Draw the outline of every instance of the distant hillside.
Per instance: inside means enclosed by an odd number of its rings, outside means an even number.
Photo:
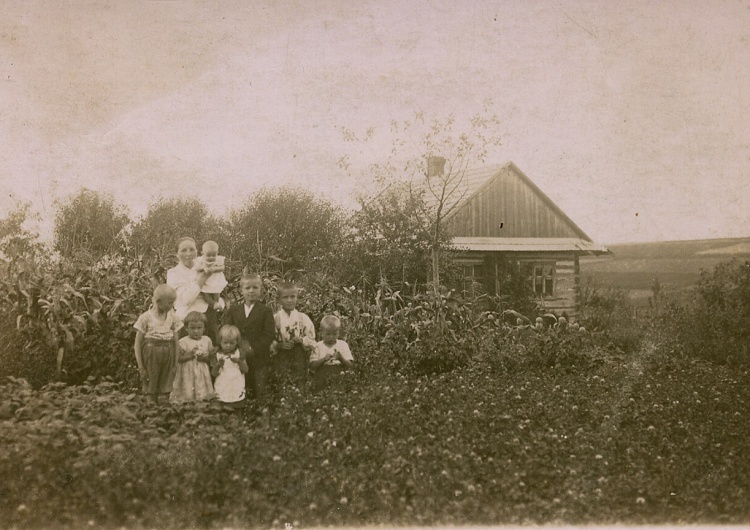
[[[614,254],[616,259],[662,259],[669,258],[690,259],[705,256],[725,257],[731,259],[731,257],[750,257],[750,237],[744,238],[713,239],[622,244],[607,246]]]
[[[621,287],[641,296],[651,289],[655,278],[669,291],[678,291],[693,287],[699,278],[701,269],[712,270],[718,263],[734,258],[743,260],[750,259],[750,238],[719,239],[677,241],[607,245],[614,255],[602,257],[581,259],[581,272],[585,282],[588,276],[600,284]]]

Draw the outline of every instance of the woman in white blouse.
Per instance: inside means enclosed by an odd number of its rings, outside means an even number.
[[[193,269],[194,262],[197,256],[197,246],[195,240],[189,236],[178,239],[177,252],[178,264],[167,271],[166,283],[175,289],[177,293],[175,304],[175,314],[181,321],[190,311],[196,311],[205,314],[207,319],[205,333],[216,345],[217,317],[213,308],[209,306],[201,294],[201,290],[209,276],[204,272],[198,272]]]

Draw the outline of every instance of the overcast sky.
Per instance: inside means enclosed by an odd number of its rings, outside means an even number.
[[[473,115],[490,97],[500,121],[497,133],[503,143],[488,154],[488,163],[513,161],[595,240],[603,243],[721,237],[750,236],[750,0],[589,2],[581,1],[336,1],[206,2],[168,1],[88,2],[0,1],[0,207],[4,213],[19,201],[28,201],[49,220],[56,200],[84,187],[111,193],[137,216],[157,196],[198,195],[216,212],[224,211],[264,184],[296,184],[341,200],[362,186],[336,166],[340,157],[352,154],[352,145],[344,142],[341,127],[359,131],[372,127],[383,139],[391,120],[407,119],[416,109],[435,117]],[[354,163],[363,165],[388,156],[386,144],[382,147],[354,153]]]

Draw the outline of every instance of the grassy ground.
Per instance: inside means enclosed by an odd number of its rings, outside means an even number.
[[[520,367],[490,359],[463,370],[434,377],[406,378],[371,371],[343,377],[334,388],[314,396],[289,390],[283,399],[232,414],[210,405],[153,408],[108,384],[78,388],[51,387],[37,392],[17,381],[0,388],[0,520],[3,526],[245,527],[388,524],[611,523],[750,523],[750,372],[664,356],[647,346],[637,356],[613,359],[592,369]]]

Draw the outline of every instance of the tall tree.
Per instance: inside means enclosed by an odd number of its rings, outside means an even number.
[[[141,255],[152,252],[161,257],[171,259],[176,252],[176,242],[180,237],[187,236],[195,238],[199,246],[207,239],[214,239],[221,243],[224,238],[224,233],[219,221],[209,213],[205,205],[198,198],[181,198],[161,199],[149,205],[147,213],[136,221],[133,225],[129,240],[132,250]],[[220,247],[222,252],[226,250]]]
[[[116,204],[110,195],[83,188],[68,200],[57,204],[54,233],[54,248],[65,257],[85,255],[97,259],[107,253],[119,252],[123,247],[123,230],[129,221],[127,210],[123,206]]]
[[[20,203],[4,217],[0,221],[0,260],[8,262],[17,262],[21,260],[33,259],[38,253],[42,252],[44,247],[39,240],[39,235],[35,228],[29,227],[29,222],[38,221],[38,217],[31,213],[29,203]]]
[[[327,200],[318,197],[308,191],[293,187],[263,188],[251,196],[245,206],[230,212],[228,227],[231,252],[248,266],[261,270],[272,270],[285,271],[300,269],[314,270],[321,268],[340,240],[343,214],[341,209]]]
[[[385,283],[396,289],[402,290],[408,286],[423,285],[427,283],[430,259],[431,238],[415,220],[418,213],[425,207],[421,195],[405,193],[396,187],[389,187],[372,200],[362,201],[360,210],[350,218],[345,246],[346,261],[341,263],[338,273],[341,279],[348,284],[361,284],[372,286]],[[448,239],[444,238],[443,243],[446,248],[450,245]]]
[[[482,111],[471,118],[463,131],[458,131],[457,121],[453,115],[442,118],[428,119],[423,112],[416,112],[413,120],[391,122],[392,146],[389,157],[383,161],[372,164],[365,172],[372,178],[409,196],[411,208],[404,212],[418,237],[429,240],[432,285],[435,295],[440,293],[442,254],[446,246],[445,221],[459,204],[466,192],[465,179],[467,169],[484,163],[490,147],[501,145],[495,130],[500,123],[495,115],[490,114],[491,102],[487,102]],[[355,133],[345,129],[345,140],[360,141]],[[371,127],[361,141],[368,142],[375,136]],[[345,156],[339,165],[350,168],[350,161]]]

